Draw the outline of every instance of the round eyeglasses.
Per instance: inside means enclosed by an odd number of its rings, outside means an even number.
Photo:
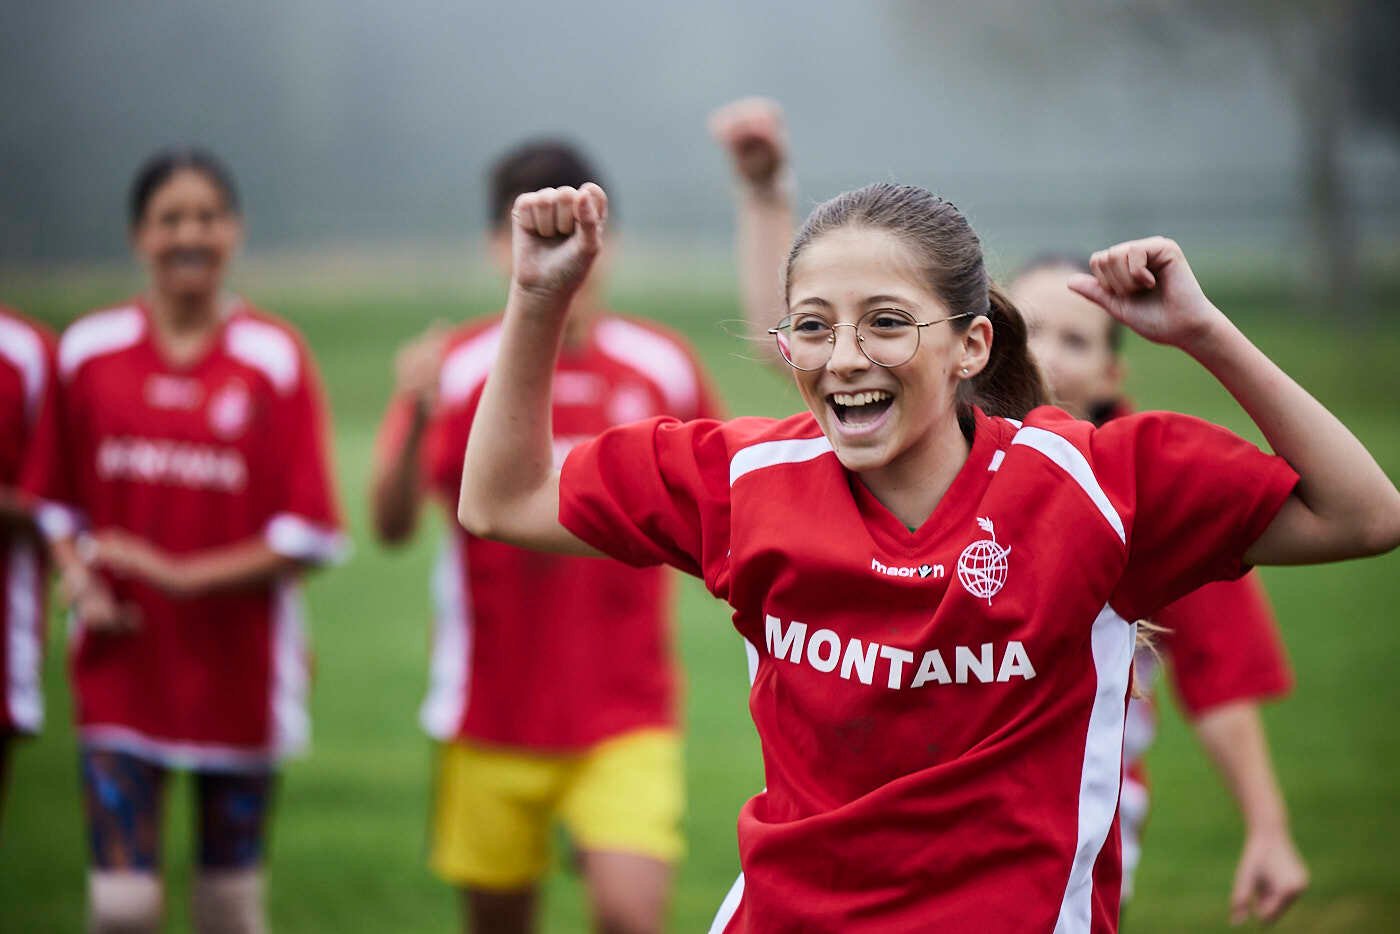
[[[787,363],[798,370],[811,371],[823,369],[831,358],[835,348],[837,328],[854,328],[857,347],[870,362],[882,367],[896,367],[908,362],[918,351],[921,328],[975,315],[966,313],[920,323],[907,313],[891,309],[876,309],[866,313],[855,323],[833,323],[816,313],[802,312],[787,315],[767,331],[775,337],[780,354]]]

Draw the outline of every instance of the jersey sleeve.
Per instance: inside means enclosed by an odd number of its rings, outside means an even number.
[[[575,448],[565,461],[560,482],[560,520],[573,534],[601,551],[636,567],[668,564],[705,580],[712,588],[728,553],[729,519],[728,456],[721,423],[710,420],[682,422],[668,416],[616,427]]]
[[[1166,606],[1153,620],[1167,630],[1163,643],[1169,660],[1168,670],[1175,691],[1187,713],[1196,718],[1216,707],[1233,701],[1270,699],[1283,696],[1292,688],[1293,678],[1282,641],[1257,572],[1236,580],[1211,583]]]
[[[311,563],[335,562],[343,558],[347,549],[337,505],[329,449],[329,418],[318,373],[312,359],[303,350],[301,362],[302,377],[286,395],[277,397],[268,442],[277,446],[281,468],[274,480],[265,537],[270,548],[287,557]]]
[[[1170,413],[1141,413],[1112,421],[1092,434],[1093,460],[1111,499],[1118,504],[1125,518],[1127,562],[1110,604],[1127,619],[1150,618],[1164,606],[1211,581],[1239,578],[1247,569],[1242,556],[1267,527],[1297,484],[1298,476],[1281,457],[1266,454],[1229,431],[1196,418]]]
[[[78,502],[75,469],[77,459],[71,454],[77,449],[77,440],[70,435],[74,421],[69,408],[76,393],[60,379],[53,347],[46,342],[46,380],[35,410],[34,422],[28,435],[20,475],[20,488],[33,502],[35,521],[46,540],[53,541],[74,537],[86,524]]]

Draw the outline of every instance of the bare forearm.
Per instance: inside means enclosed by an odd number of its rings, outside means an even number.
[[[224,547],[204,551],[173,559],[168,581],[155,581],[177,596],[193,597],[220,592],[258,587],[302,569],[303,563],[273,550],[260,537]]]
[[[790,184],[784,181],[761,186],[741,183],[737,201],[737,246],[741,297],[749,337],[757,342],[768,362],[778,366],[782,363],[766,333],[786,311],[782,283],[787,256],[794,233],[794,222]]]
[[[1251,563],[1287,563],[1341,559],[1390,550],[1400,535],[1400,493],[1355,435],[1222,315],[1213,330],[1186,349],[1228,390],[1257,425],[1275,452],[1287,460],[1301,478],[1295,494],[1308,513],[1297,518],[1309,534],[1287,536],[1288,541],[1306,540],[1306,550],[1280,546],[1266,534],[1246,557]]]
[[[1228,703],[1207,712],[1193,723],[1197,736],[1237,802],[1246,826],[1251,830],[1287,830],[1288,820],[1286,805],[1274,771],[1257,705],[1248,701]]]
[[[465,453],[459,513],[459,521],[474,534],[528,547],[550,548],[557,543],[538,541],[534,531],[557,524],[557,478],[553,461],[551,397],[552,381],[568,300],[511,287],[496,362],[486,382]]]
[[[375,464],[371,500],[373,523],[376,535],[383,543],[394,544],[402,542],[411,536],[415,528],[422,500],[420,456],[428,416],[422,406],[417,406],[407,434],[398,450],[387,460]]]

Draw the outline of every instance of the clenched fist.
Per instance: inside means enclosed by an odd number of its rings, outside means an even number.
[[[584,281],[600,249],[607,212],[607,196],[599,185],[590,182],[577,189],[569,187],[544,189],[519,196],[512,207],[512,239],[513,277],[515,285],[526,292],[553,298],[570,298]]]
[[[751,97],[732,102],[714,111],[709,118],[710,133],[729,155],[736,175],[755,191],[770,189],[782,183],[788,157],[787,137],[781,109],[775,100],[759,97]]]

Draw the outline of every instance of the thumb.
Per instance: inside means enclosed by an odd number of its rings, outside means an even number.
[[[1069,280],[1067,285],[1070,290],[1096,304],[1116,318],[1120,317],[1116,311],[1116,299],[1099,282],[1092,274],[1074,274]]]
[[[589,181],[580,188],[580,196],[576,210],[576,217],[582,242],[585,248],[595,252],[600,248],[602,231],[606,220],[607,204],[606,194],[601,187]]]
[[[1239,925],[1248,920],[1254,879],[1254,873],[1251,866],[1246,862],[1242,862],[1235,875],[1233,888],[1230,899],[1230,924]]]

